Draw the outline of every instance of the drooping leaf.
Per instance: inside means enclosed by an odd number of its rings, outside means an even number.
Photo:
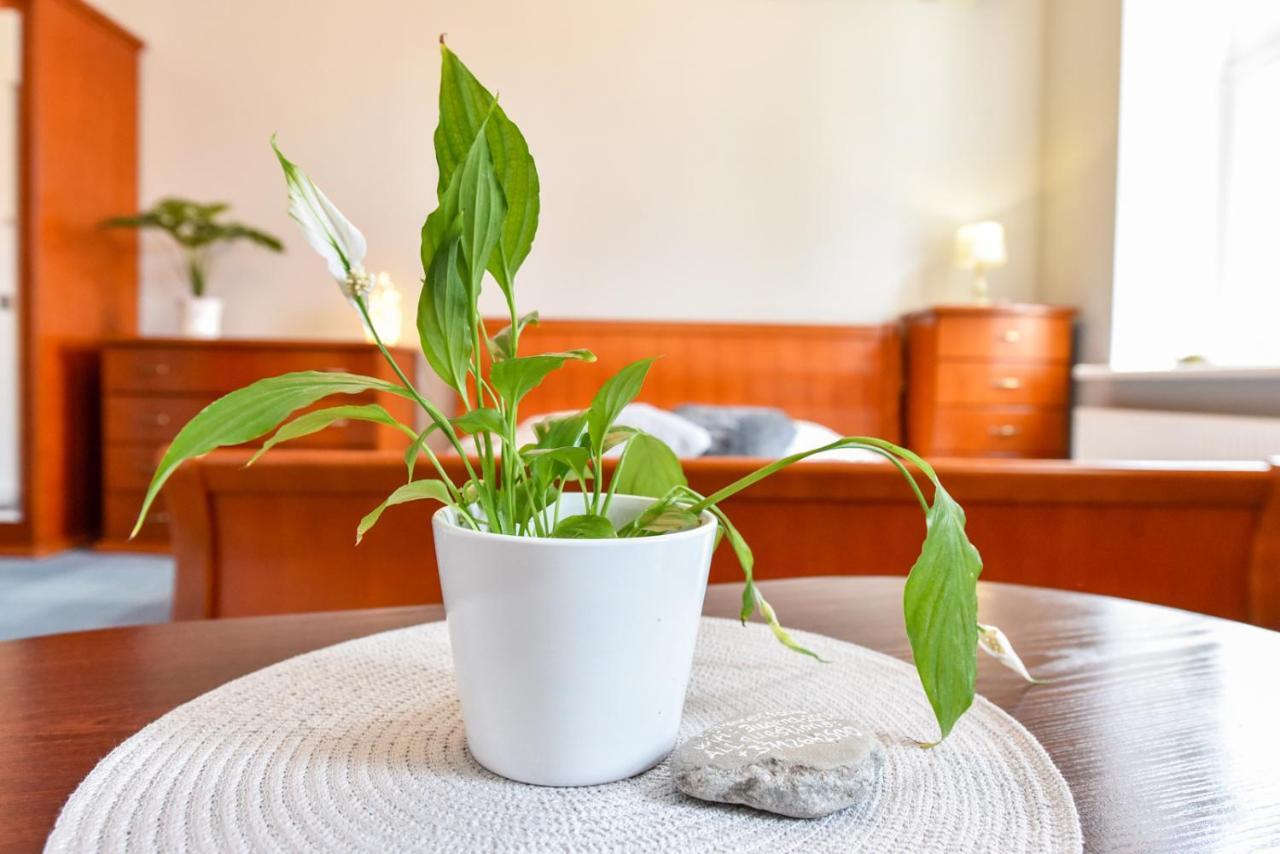
[[[446,505],[453,504],[447,485],[438,480],[419,480],[401,486],[373,510],[361,519],[357,529],[356,543],[359,544],[367,531],[373,527],[387,508],[393,506],[419,500],[434,500]]]
[[[517,355],[515,341],[519,333],[522,333],[526,326],[538,324],[539,320],[538,312],[534,311],[519,317],[515,325],[515,336],[510,324],[498,332],[490,339],[490,348],[496,361],[513,358]]]
[[[417,461],[432,433],[441,427],[439,423],[433,422],[418,434],[405,452],[405,460],[407,471],[407,480],[412,481]]]
[[[592,447],[597,455],[602,453],[604,437],[624,407],[639,394],[648,371],[654,359],[650,358],[637,361],[626,366],[602,385],[595,396],[588,410],[588,431]]]
[[[288,189],[290,216],[299,224],[309,244],[325,260],[331,275],[341,283],[352,273],[362,273],[367,244],[364,236],[328,199],[303,171],[283,155],[273,136],[271,143],[284,172]]]
[[[511,280],[529,253],[537,228],[539,209],[539,181],[536,168],[523,135],[498,105],[484,129],[493,164],[506,204],[498,252],[490,258],[488,269],[511,300]],[[440,116],[434,139],[439,172],[439,193],[443,195],[455,173],[464,160],[474,137],[495,99],[442,41],[442,64],[439,103]]]
[[[739,618],[744,624],[754,613],[759,612],[778,641],[791,650],[814,658],[821,661],[821,657],[795,641],[780,623],[774,610],[757,588],[754,581],[754,556],[748,544],[728,518],[717,506],[709,509],[716,517],[724,534],[736,556],[743,571],[744,577],[743,603]]]
[[[617,493],[658,498],[664,496],[674,487],[688,485],[678,458],[674,451],[661,440],[649,434],[640,432],[631,437],[614,474],[617,481],[615,489]],[[691,514],[696,521],[697,514]]]
[[[494,409],[487,407],[479,407],[452,419],[451,423],[460,431],[471,434],[487,432],[501,435],[506,430],[501,414]]]
[[[473,310],[469,290],[461,271],[461,217],[455,221],[445,242],[432,260],[419,297],[417,323],[421,345],[425,358],[433,370],[447,385],[465,396],[466,380],[473,343]]]
[[[246,466],[251,465],[278,444],[318,432],[339,421],[350,420],[357,420],[383,424],[397,428],[412,438],[417,438],[414,431],[394,418],[384,407],[376,404],[329,407],[304,414],[288,422],[279,428],[247,462]]]
[[[545,354],[508,359],[495,363],[490,371],[490,383],[496,392],[511,406],[516,405],[522,398],[539,385],[548,374],[562,366],[568,360],[593,361],[595,356],[586,350],[579,350],[549,354]]]
[[[640,432],[635,428],[624,425],[613,424],[606,433],[602,445],[602,452],[606,453],[619,446],[627,442]]]
[[[956,722],[972,703],[975,689],[978,633],[976,583],[982,567],[980,556],[965,534],[965,517],[962,509],[939,484],[935,484],[934,500],[927,515],[927,531],[920,555],[910,571],[904,591],[904,612],[907,631],[918,673],[941,730],[940,740],[946,737]]]
[[[583,514],[566,517],[559,522],[553,530],[551,536],[555,538],[576,539],[607,539],[616,537],[616,533],[610,521],[604,516]]]
[[[232,392],[208,405],[181,429],[164,454],[149,485],[131,537],[137,534],[159,490],[182,462],[220,447],[243,443],[267,434],[295,411],[331,394],[355,394],[371,390],[411,397],[405,389],[384,380],[346,373],[305,371],[267,378]]]

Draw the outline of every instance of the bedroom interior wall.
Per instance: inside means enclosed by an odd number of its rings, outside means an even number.
[[[875,323],[936,299],[964,293],[965,277],[950,268],[950,242],[955,226],[981,217],[1002,220],[1008,231],[1010,263],[991,277],[999,296],[1037,297],[1043,20],[1046,0],[806,0],[662,0],[641,4],[522,0],[318,2],[314,0],[92,0],[143,39],[142,200],[178,194],[233,202],[235,216],[283,235],[290,251],[282,257],[238,246],[220,258],[211,288],[227,299],[225,332],[236,336],[352,337],[357,322],[286,216],[282,181],[267,144],[271,132],[370,238],[370,268],[390,271],[413,307],[418,289],[417,227],[434,204],[435,169],[431,149],[440,32],[500,97],[528,136],[543,179],[542,223],[533,254],[520,276],[521,306],[555,316]],[[160,240],[145,241],[141,329],[150,334],[171,330],[181,278]]]
[[[1077,306],[1081,312],[1078,360],[1103,364],[1109,359],[1115,252],[1116,204],[1122,2],[1115,0],[1052,0],[1046,4],[1044,26],[1043,129],[1042,168],[1043,188],[1038,237],[1040,297],[1046,301]]]

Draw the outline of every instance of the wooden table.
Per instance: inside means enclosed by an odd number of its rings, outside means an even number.
[[[1280,634],[1214,618],[1116,599],[1002,584],[980,585],[982,618],[1005,628],[1034,672],[1052,683],[1029,687],[990,660],[982,661],[978,690],[1022,722],[1041,740],[1069,782],[1082,818],[1087,850],[1128,851],[1256,850],[1280,844],[1280,742],[1276,733]],[[290,656],[343,640],[442,617],[440,607],[425,607],[194,622],[88,632],[0,643],[0,849],[37,851],[70,792],[108,750],[160,715],[226,681]],[[787,624],[909,658],[901,617],[901,579],[861,577],[789,580],[761,585]],[[739,587],[721,584],[710,589],[705,613],[731,617],[738,608]]]

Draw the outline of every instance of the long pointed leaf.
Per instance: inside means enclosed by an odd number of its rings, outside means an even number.
[[[137,534],[156,496],[164,484],[182,462],[220,447],[240,444],[265,435],[296,411],[330,394],[355,394],[371,390],[396,394],[403,397],[411,397],[406,390],[387,381],[348,373],[305,371],[264,379],[230,393],[208,405],[181,429],[162,457],[145,496],[131,537]]]
[[[434,500],[450,506],[452,501],[448,488],[441,480],[421,480],[412,482],[398,488],[386,499],[360,521],[357,530],[356,543],[359,544],[367,531],[373,527],[387,508],[393,506],[419,500]]]
[[[288,422],[279,428],[247,462],[246,466],[252,465],[272,448],[282,443],[321,431],[338,421],[347,420],[357,420],[383,424],[399,429],[411,438],[416,438],[416,433],[393,417],[384,407],[376,404],[352,405],[331,407],[304,414]]]
[[[449,236],[431,261],[418,302],[417,324],[422,350],[429,365],[444,382],[459,393],[465,395],[467,373],[473,344],[472,305],[468,288],[460,270],[461,255],[460,216],[451,227]]]

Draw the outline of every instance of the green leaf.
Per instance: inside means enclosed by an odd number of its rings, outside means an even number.
[[[590,457],[589,450],[579,447],[558,447],[545,449],[533,448],[524,452],[523,456],[527,459],[537,481],[541,485],[547,485],[553,480],[571,471],[580,481],[587,481],[589,474],[587,467]]]
[[[623,408],[639,394],[648,371],[654,359],[650,358],[637,361],[626,366],[602,385],[588,410],[588,431],[592,447],[597,455],[603,452],[604,438]]]
[[[276,432],[246,463],[246,467],[254,463],[272,448],[281,443],[318,432],[341,420],[358,420],[384,424],[395,427],[410,436],[416,438],[414,431],[394,418],[382,406],[375,404],[353,405],[331,407],[304,414],[280,427]]]
[[[495,172],[507,204],[498,251],[490,260],[488,268],[511,301],[512,279],[530,250],[537,228],[539,212],[539,178],[523,134],[498,105],[484,128]],[[438,193],[444,195],[454,174],[465,159],[471,143],[495,99],[442,41],[442,64],[439,100],[439,121],[434,138],[439,174]]]
[[[657,497],[665,496],[673,487],[688,485],[678,458],[674,451],[659,439],[646,433],[637,433],[629,441],[614,475],[616,479],[616,491],[621,494]],[[691,517],[697,519],[696,513]]]
[[[539,385],[548,374],[559,368],[568,360],[594,361],[594,355],[584,349],[550,354],[545,354],[508,359],[495,363],[490,371],[490,384],[509,406],[515,406],[522,398]]]
[[[473,305],[479,296],[482,277],[501,235],[503,218],[505,214],[505,200],[494,169],[484,129],[488,119],[487,115],[474,132],[467,155],[439,198],[439,207],[427,218],[422,230],[421,254],[424,271],[429,269],[435,256],[447,241],[450,225],[457,218],[461,218],[461,245],[467,273],[466,278]]]
[[[575,446],[586,425],[586,411],[567,415],[545,418],[535,423],[534,428],[538,448],[554,448]]]
[[[295,411],[331,394],[355,394],[371,390],[396,394],[403,397],[411,397],[405,389],[384,380],[346,373],[305,371],[264,379],[230,393],[208,405],[181,429],[164,454],[148,488],[131,537],[137,534],[159,490],[182,462],[220,447],[241,444],[265,435]]]
[[[461,268],[460,234],[461,218],[455,220],[444,243],[431,261],[418,303],[417,324],[422,349],[427,362],[442,381],[466,398],[466,380],[473,343],[473,305],[468,287],[463,278]]]
[[[605,435],[602,445],[602,452],[608,452],[619,445],[629,441],[633,437],[641,431],[625,425],[620,425],[614,424]]]
[[[645,535],[657,535],[688,530],[698,527],[701,523],[699,516],[686,508],[675,506],[670,506],[650,518],[646,518],[642,524],[637,526],[635,530]]]
[[[461,431],[471,434],[486,432],[502,435],[506,429],[501,415],[497,410],[487,407],[480,407],[472,410],[451,420],[452,424]]]
[[[405,452],[405,460],[407,471],[407,480],[412,481],[418,457],[420,456],[431,434],[440,427],[439,423],[433,422],[417,435]]]
[[[514,337],[512,327],[508,325],[494,335],[490,340],[490,346],[495,362],[516,357]],[[515,325],[516,334],[523,332],[527,325],[537,325],[539,321],[539,313],[535,311],[520,317]]]
[[[373,510],[361,519],[357,529],[356,544],[360,543],[363,537],[377,522],[382,514],[388,507],[424,499],[434,500],[446,505],[453,504],[447,486],[440,480],[422,480],[411,482],[397,489]]]
[[[982,567],[980,556],[965,534],[965,517],[962,509],[936,481],[934,501],[927,515],[927,532],[920,555],[909,574],[904,591],[904,616],[917,670],[941,730],[940,740],[945,739],[956,722],[972,703],[975,689],[978,634],[976,583]]]
[[[596,515],[574,515],[562,519],[553,530],[551,536],[555,538],[578,539],[608,539],[616,537],[616,532],[607,517]]]
[[[759,591],[754,582],[753,570],[754,564],[754,556],[745,540],[723,512],[717,506],[709,509],[717,518],[724,533],[737,557],[745,577],[742,608],[740,612],[740,619],[744,624],[757,610],[765,620],[777,640],[793,651],[821,660],[820,656],[796,642],[781,625],[774,610]]]

